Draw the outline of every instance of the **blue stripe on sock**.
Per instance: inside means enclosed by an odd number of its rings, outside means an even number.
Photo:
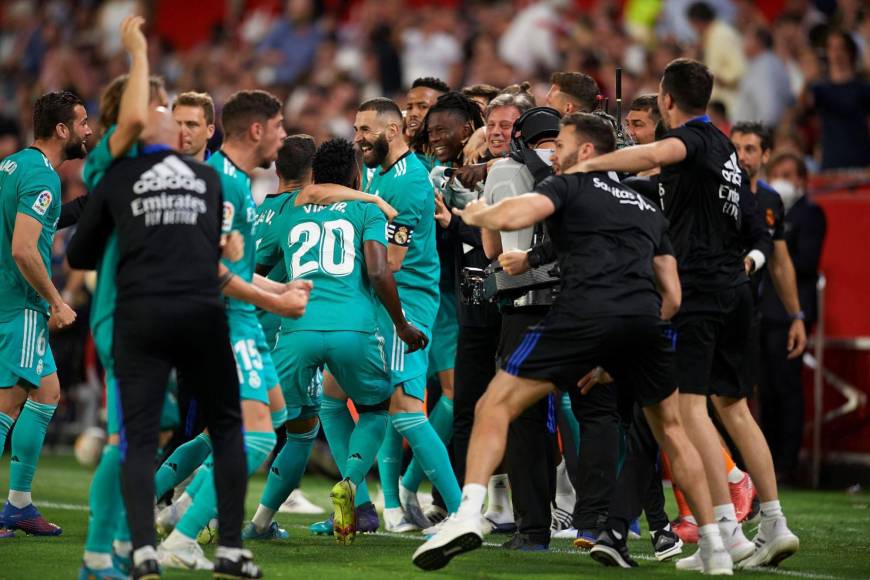
[[[519,371],[519,368],[525,361],[538,342],[542,334],[540,331],[529,331],[526,338],[524,341],[525,347],[522,345],[514,352],[509,361],[507,371],[508,372],[513,375],[517,375]]]

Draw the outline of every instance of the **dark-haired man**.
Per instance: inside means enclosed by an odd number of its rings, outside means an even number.
[[[597,107],[599,88],[595,80],[587,74],[578,72],[555,72],[551,77],[551,86],[546,98],[546,105],[555,109],[563,115],[578,111],[591,112]]]
[[[662,119],[658,109],[657,96],[655,93],[639,95],[633,100],[625,117],[625,127],[635,144],[648,144],[654,142],[656,138],[656,128]]]
[[[323,394],[346,405],[348,396],[361,414],[357,425],[329,437],[335,458],[344,479],[333,487],[331,495],[334,507],[333,532],[338,543],[351,544],[357,531],[355,493],[373,463],[387,428],[392,386],[386,364],[377,297],[397,337],[410,353],[424,349],[429,339],[405,318],[388,256],[385,215],[374,205],[355,201],[339,202],[328,205],[303,204],[295,191],[272,227],[289,233],[274,242],[267,238],[258,249],[258,263],[268,266],[281,261],[290,280],[311,280],[317,288],[308,307],[308,314],[299,320],[283,320],[274,352],[277,368],[284,385],[288,408],[288,453],[278,454],[262,498],[275,511],[292,489],[283,489],[287,494],[269,502],[270,488],[286,487],[277,480],[299,484],[318,428]],[[360,183],[352,144],[339,138],[321,144],[311,161],[314,182],[356,189]],[[341,386],[334,381],[326,384],[324,393],[315,377],[326,364]],[[306,438],[309,444],[303,449],[293,438]],[[394,139],[402,140],[397,124]]]
[[[675,371],[683,420],[703,459],[719,528],[734,561],[756,566],[779,561],[795,553],[800,545],[797,537],[788,530],[778,497],[775,477],[769,449],[745,402],[749,391],[742,373],[742,359],[752,314],[752,298],[746,274],[759,269],[765,260],[762,252],[754,250],[744,257],[743,206],[755,208],[735,151],[728,138],[715,128],[705,114],[713,85],[713,76],[704,64],[688,59],[675,59],[665,69],[658,95],[659,110],[670,131],[664,139],[651,144],[628,148],[580,163],[571,170],[583,172],[608,170],[638,172],[661,166],[658,189],[679,265],[684,292],[683,306],[673,322],[678,334]],[[724,426],[742,454],[761,501],[762,524],[754,546],[744,537],[729,493],[719,439],[706,407],[709,394]],[[679,569],[702,570],[703,558],[697,554],[676,563]]]
[[[277,283],[289,283],[291,278],[280,255],[280,249],[290,233],[287,214],[295,210],[295,202],[326,204],[354,200],[373,203],[391,219],[396,212],[380,198],[354,191],[345,192],[345,188],[324,187],[319,190],[310,187],[313,175],[313,160],[316,148],[313,137],[299,133],[284,139],[275,163],[279,184],[279,193],[267,195],[259,208],[255,231],[257,251],[256,258],[258,273]],[[284,425],[287,430],[287,441],[275,459],[257,510],[251,521],[243,530],[244,540],[285,539],[289,534],[273,521],[275,513],[298,485],[313,444],[309,417],[302,417],[292,402],[298,397],[295,382],[282,382],[283,398],[291,404],[272,411],[272,423],[277,429]],[[364,482],[357,489],[357,497],[363,497],[358,516],[358,531],[373,532],[379,527],[377,513],[368,498]],[[257,313],[268,343],[274,350],[281,322],[281,317],[259,308]],[[333,519],[313,525],[325,533],[333,534]],[[322,378],[320,373],[316,373],[309,388],[320,391]],[[322,175],[325,156],[319,157]]]
[[[83,101],[70,92],[53,92],[41,96],[34,104],[33,122],[34,140],[32,145],[0,161],[0,261],[3,265],[0,277],[0,434],[0,453],[12,424],[17,422],[12,441],[12,460],[10,464],[10,491],[0,519],[0,538],[14,535],[13,529],[20,529],[28,534],[54,536],[61,534],[61,528],[46,521],[32,504],[31,487],[46,431],[61,395],[55,363],[49,343],[49,327],[64,328],[75,322],[76,314],[65,302],[51,279],[51,249],[61,210],[61,181],[56,171],[66,160],[84,158],[87,153],[85,142],[92,133]]]
[[[363,191],[380,196],[397,209],[399,217],[390,224],[387,234],[389,265],[395,274],[403,309],[411,322],[430,337],[434,326],[439,305],[439,263],[435,245],[434,194],[426,169],[405,143],[401,133],[401,110],[389,99],[377,98],[365,102],[359,107],[355,121],[355,143],[361,152],[366,170],[362,178]],[[406,351],[384,309],[378,309],[378,321],[390,350],[389,361],[391,382],[394,388],[390,404],[391,423],[378,456],[379,469],[385,498],[384,518],[387,530],[406,531],[427,525],[416,498],[416,488],[422,478],[422,470],[411,465],[400,486],[399,479],[402,457],[402,440],[407,439],[418,462],[425,467],[426,475],[443,497],[449,512],[457,510],[460,497],[459,489],[444,442],[449,437],[444,430],[435,431],[435,418],[442,417],[438,424],[449,429],[452,422],[452,400],[443,396],[431,414],[432,423],[423,413],[429,361],[427,348],[412,354]]]
[[[496,230],[517,230],[546,219],[558,253],[562,277],[561,293],[542,322],[528,331],[520,345],[504,363],[477,407],[460,512],[414,554],[414,563],[424,569],[442,568],[453,556],[480,546],[483,534],[480,512],[489,475],[503,458],[507,427],[523,410],[555,390],[557,385],[570,385],[598,364],[612,372],[618,384],[632,389],[662,447],[676,459],[675,477],[690,487],[690,495],[704,522],[704,571],[714,574],[730,574],[732,565],[715,524],[701,460],[681,424],[677,397],[670,376],[668,364],[672,347],[667,321],[680,306],[680,285],[663,214],[642,196],[599,172],[583,175],[554,176],[539,184],[533,193],[507,199],[491,207],[481,200],[454,212],[470,224]],[[616,138],[609,123],[597,116],[579,113],[564,117],[555,148],[560,169],[614,150]],[[622,567],[636,566],[627,555],[624,540],[604,530],[592,556]],[[625,358],[627,350],[637,355]]]
[[[427,112],[440,96],[450,91],[450,87],[442,80],[431,77],[422,77],[415,80],[407,94],[405,103],[404,132],[406,139],[410,141],[416,135],[422,124]]]

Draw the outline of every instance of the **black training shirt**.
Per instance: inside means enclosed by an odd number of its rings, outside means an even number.
[[[677,138],[686,146],[687,157],[679,163],[663,167],[659,179],[659,191],[665,215],[670,223],[669,234],[675,250],[684,294],[693,290],[715,291],[747,282],[743,267],[744,245],[742,240],[743,214],[741,207],[741,195],[750,195],[746,177],[739,166],[736,152],[729,139],[710,123],[702,120],[694,120],[667,133],[667,138]]]
[[[79,221],[78,228],[68,247],[68,261],[73,268],[94,269],[113,229],[118,237],[117,303],[134,298],[170,296],[221,305],[217,270],[221,252],[220,243],[222,196],[219,177],[213,169],[193,159],[166,149],[157,152],[134,158],[124,158],[114,163],[89,198]]]
[[[661,298],[657,289],[652,261],[656,255],[674,254],[667,233],[668,222],[656,206],[640,194],[616,181],[606,172],[551,176],[536,186],[535,191],[551,200],[557,211],[545,221],[557,252],[562,281],[560,294],[552,309],[549,319],[570,323],[583,318],[628,315],[660,315]]]

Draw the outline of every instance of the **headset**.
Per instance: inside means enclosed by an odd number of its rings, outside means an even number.
[[[527,159],[522,152],[530,149],[529,145],[535,143],[546,137],[554,138],[559,134],[561,117],[557,110],[549,107],[534,107],[521,115],[514,123],[508,156],[521,163],[525,163]]]

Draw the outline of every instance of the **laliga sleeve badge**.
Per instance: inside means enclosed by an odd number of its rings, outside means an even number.
[[[765,213],[765,220],[768,227],[773,227],[775,224],[775,217],[774,213],[772,209],[768,208]]]
[[[233,204],[225,201],[223,204],[222,227],[222,231],[227,231],[231,229],[235,213],[235,209]]]
[[[38,194],[36,201],[33,203],[32,208],[38,215],[44,216],[49,208],[53,199],[50,191],[46,190]]]

